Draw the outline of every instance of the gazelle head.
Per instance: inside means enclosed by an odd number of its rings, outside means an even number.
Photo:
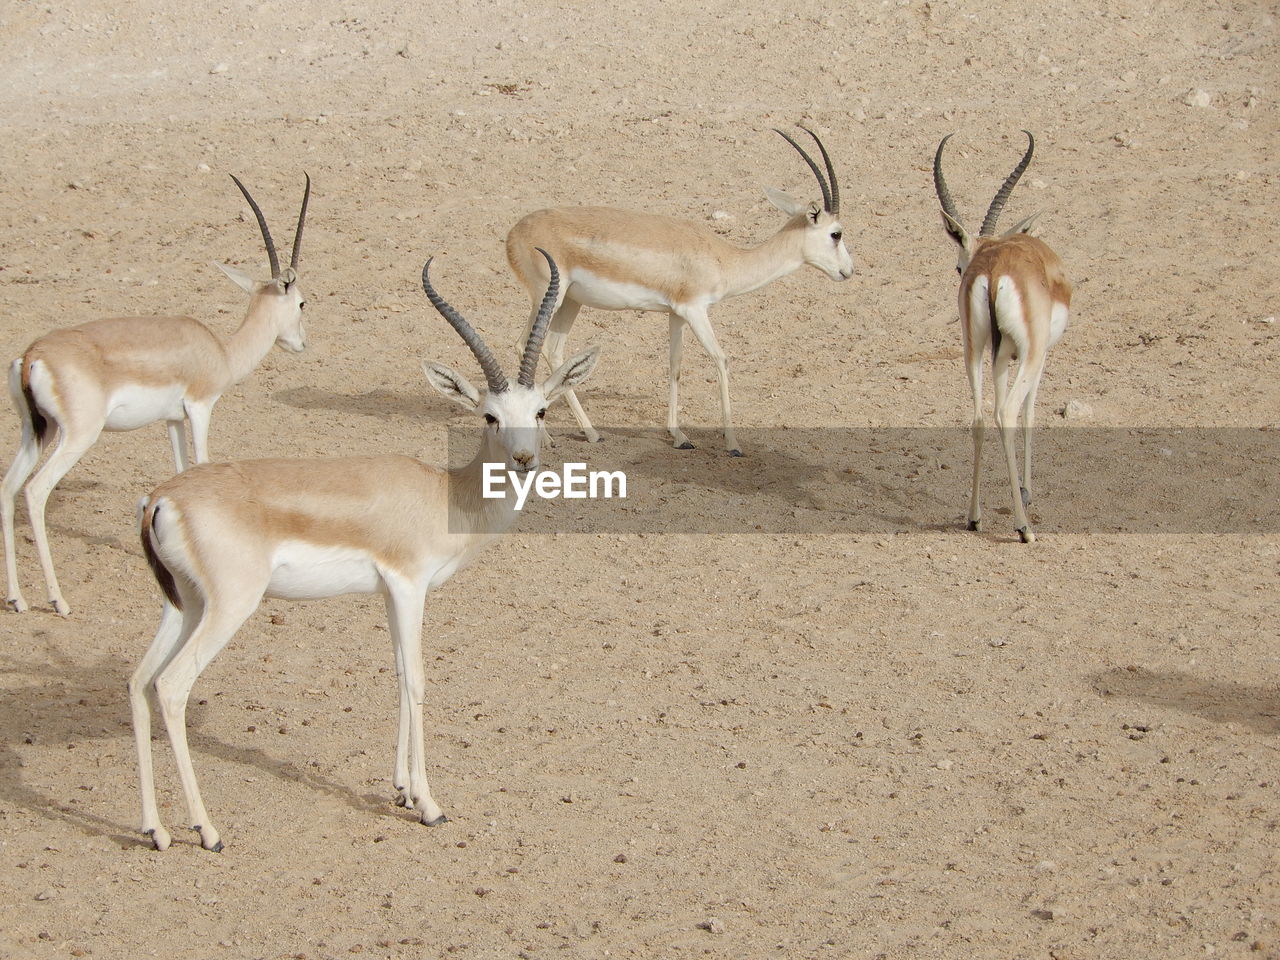
[[[813,159],[792,136],[779,129],[774,130],[796,149],[817,178],[822,194],[822,205],[815,201],[804,203],[777,189],[767,187],[764,192],[772,204],[799,223],[803,230],[802,251],[804,262],[826,273],[834,281],[848,280],[854,273],[853,261],[843,240],[843,229],[839,216],[840,197],[836,174],[828,153],[816,134],[802,125],[797,125],[816,142],[826,168],[826,177]]]
[[[310,176],[306,174],[306,185],[299,216],[289,266],[281,270],[276,249],[261,209],[238,178],[231,174],[233,180],[248,202],[259,225],[267,250],[271,271],[271,280],[259,281],[243,271],[221,263],[215,263],[236,285],[249,294],[258,309],[267,311],[273,319],[277,345],[291,352],[300,352],[307,346],[302,316],[306,301],[298,282],[298,269],[302,237],[311,187]]]
[[[541,347],[558,298],[559,276],[555,262],[545,250],[538,248],[550,267],[550,282],[526,343],[516,383],[509,382],[491,351],[470,324],[432,288],[428,275],[431,258],[423,266],[422,281],[424,291],[432,304],[459,334],[478,360],[486,378],[486,389],[482,394],[466,378],[448,366],[437,362],[423,363],[423,369],[430,384],[444,396],[484,417],[486,442],[505,457],[507,469],[523,473],[539,469],[544,417],[549,404],[563,393],[586,380],[598,362],[599,348],[593,347],[569,359],[539,384],[535,379]]]
[[[955,134],[949,134],[942,139],[936,151],[933,170],[936,193],[940,202],[943,221],[949,234],[960,247],[956,271],[963,274],[980,243],[995,236],[996,223],[1014,187],[1028,166],[1033,155],[1035,145],[1033,135],[1024,129],[1030,144],[1021,160],[1004,182],[992,201],[978,235],[974,237],[962,224],[942,173],[942,157],[946,142]],[[1025,218],[1000,236],[1006,237],[1029,231],[1034,221],[1041,214],[1037,212]]]

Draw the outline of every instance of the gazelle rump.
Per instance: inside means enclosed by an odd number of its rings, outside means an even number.
[[[232,176],[257,219],[269,256],[271,279],[261,283],[234,267],[216,265],[250,297],[246,315],[239,328],[223,342],[201,323],[187,316],[135,317],[105,319],[51,332],[35,341],[9,368],[9,389],[22,426],[18,450],[0,486],[0,502],[7,577],[7,605],[19,612],[29,609],[18,585],[14,536],[15,498],[25,483],[28,513],[51,604],[63,616],[70,612],[56,580],[45,524],[46,501],[58,483],[95,443],[103,431],[128,431],[165,419],[178,472],[189,466],[185,424],[189,423],[196,463],[208,461],[208,431],[213,408],[222,394],[251,373],[275,344],[295,353],[306,347],[302,315],[305,299],[298,283],[298,266],[310,188],[308,176],[288,268],[282,269],[263,214],[243,184]],[[40,456],[57,435],[57,442],[42,468],[27,482]]]
[[[581,307],[668,312],[671,356],[667,428],[677,449],[694,447],[677,422],[684,327],[688,326],[716,366],[725,442],[732,456],[742,455],[732,426],[727,359],[712,329],[708,309],[721,300],[753,291],[810,264],[840,282],[853,275],[853,262],[843,240],[837,179],[831,160],[816,133],[801,127],[817,143],[827,174],[787,132],[777,131],[799,152],[818,180],[823,202],[801,203],[779,190],[766,189],[767,198],[789,218],[774,235],[756,247],[741,248],[719,237],[705,226],[669,217],[604,207],[570,207],[539,210],[524,217],[509,232],[506,243],[508,262],[533,301],[532,321],[547,274],[535,249],[547,249],[560,267],[564,280],[547,337],[547,356],[552,367],[563,361],[566,340]],[[571,389],[566,399],[589,442],[601,439]]]
[[[1007,199],[1032,158],[1035,144],[1031,132],[1023,131],[1028,137],[1028,150],[992,200],[978,236],[973,236],[962,225],[942,173],[942,155],[950,134],[939,143],[934,160],[935,187],[947,230],[959,247],[960,290],[958,298],[964,356],[972,394],[974,459],[967,528],[977,531],[982,517],[979,496],[981,451],[985,430],[982,394],[983,358],[987,343],[991,343],[995,419],[1008,467],[1016,530],[1024,543],[1035,539],[1025,512],[1030,503],[1032,438],[1035,399],[1049,349],[1058,342],[1068,323],[1071,293],[1060,259],[1048,245],[1026,232],[1039,214],[1033,214],[999,236],[994,235],[996,223]],[[1020,481],[1014,440],[1020,410],[1023,428],[1023,473]],[[1012,358],[1019,359],[1011,385],[1007,380]]]
[[[449,471],[402,456],[370,456],[335,459],[259,460],[197,466],[159,486],[140,506],[141,544],[166,598],[157,635],[131,678],[129,689],[139,763],[143,829],[158,850],[168,848],[171,837],[161,824],[155,795],[151,748],[151,708],[157,705],[172,744],[191,819],[206,850],[220,850],[223,843],[202,802],[186,739],[186,706],[194,681],[266,596],[305,599],[352,593],[381,593],[385,599],[399,683],[399,722],[393,780],[401,806],[419,810],[421,822],[434,826],[447,819],[429,792],[425,771],[423,717],[425,681],[420,647],[425,598],[507,529],[517,517],[509,485],[505,499],[482,496],[483,464],[496,461],[519,473],[538,470],[545,406],[588,376],[598,360],[598,349],[589,350],[560,365],[541,385],[534,381],[539,351],[558,288],[557,270],[548,256],[550,281],[515,382],[509,383],[488,347],[465,319],[433,291],[424,265],[422,280],[427,297],[470,347],[486,376],[486,391],[480,392],[455,370],[434,362],[423,366],[433,388],[486,420],[479,451],[471,464]]]

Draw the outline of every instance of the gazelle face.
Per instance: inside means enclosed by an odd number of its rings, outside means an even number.
[[[284,285],[283,291],[277,294],[278,301],[272,305],[278,312],[279,321],[276,343],[287,351],[297,353],[305,349],[306,337],[303,319],[303,312],[306,300],[296,279]]]
[[[428,380],[437,391],[466,409],[479,413],[484,418],[487,441],[503,453],[508,471],[526,473],[540,468],[540,448],[544,433],[543,424],[547,408],[559,396],[587,379],[599,359],[599,347],[593,347],[569,359],[540,384],[528,387],[514,381],[502,392],[479,392],[461,375],[449,367],[438,363],[424,363],[423,368]]]
[[[838,217],[821,209],[817,204],[811,204],[805,215],[806,221],[803,254],[806,263],[826,273],[828,277],[837,282],[849,279],[854,273],[853,260],[845,244],[842,225]]]

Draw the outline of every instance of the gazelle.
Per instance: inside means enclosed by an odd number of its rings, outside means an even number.
[[[223,846],[202,802],[188,748],[185,724],[186,704],[194,681],[266,596],[305,599],[352,593],[384,594],[399,681],[399,725],[393,780],[401,806],[419,809],[421,822],[436,826],[447,819],[430,794],[425,773],[423,722],[424,676],[421,655],[422,617],[427,591],[441,585],[511,525],[516,515],[512,485],[504,485],[505,498],[483,498],[483,465],[502,461],[510,471],[537,471],[543,418],[549,402],[586,379],[599,359],[593,348],[560,365],[541,385],[535,382],[538,356],[560,285],[556,268],[548,256],[550,281],[513,385],[508,382],[489,348],[463,317],[433,291],[424,265],[422,284],[432,304],[468,344],[484,372],[488,389],[482,394],[456,371],[435,362],[423,366],[433,388],[487,421],[479,451],[470,465],[447,471],[401,455],[311,460],[260,460],[196,466],[161,485],[139,505],[142,546],[166,599],[157,635],[131,678],[129,689],[139,760],[143,830],[160,851],[170,846],[170,836],[161,824],[155,798],[150,737],[152,696],[167,727],[191,817],[204,848],[217,851]]]
[[[802,126],[817,145],[826,166],[826,178],[810,155],[787,132],[776,131],[801,154],[819,182],[823,204],[799,202],[778,189],[766,188],[767,198],[789,218],[773,236],[754,248],[742,248],[722,239],[705,226],[664,216],[602,207],[547,208],[527,215],[512,228],[506,240],[507,258],[515,274],[530,294],[536,315],[539,293],[547,276],[534,250],[545,247],[557,261],[565,277],[547,339],[547,355],[551,366],[562,363],[567,336],[581,307],[669,312],[670,368],[668,430],[677,449],[694,448],[678,424],[678,394],[684,326],[688,326],[716,365],[725,442],[731,455],[742,456],[731,421],[727,358],[712,329],[708,309],[723,299],[755,290],[810,264],[838,282],[853,276],[853,261],[844,243],[838,183],[831,159],[816,134]],[[571,389],[566,399],[589,442],[601,440]]]
[[[946,228],[960,248],[957,270],[961,275],[958,301],[964,356],[972,394],[974,459],[967,529],[978,530],[981,518],[979,491],[981,451],[985,429],[982,394],[983,355],[989,341],[992,349],[992,374],[995,395],[994,413],[1008,467],[1016,530],[1024,543],[1035,541],[1025,511],[1030,502],[1032,437],[1035,398],[1049,349],[1058,341],[1067,327],[1071,294],[1059,257],[1042,241],[1026,233],[1039,214],[1032,214],[998,237],[993,232],[1007,199],[1032,158],[1035,144],[1031,132],[1025,131],[1029,145],[1021,160],[996,193],[976,238],[962,225],[942,173],[943,150],[952,133],[941,139],[934,158],[934,181]],[[1022,417],[1024,446],[1023,475],[1020,482],[1014,443],[1020,409]],[[1007,380],[1009,365],[1015,355],[1019,360],[1011,386]]]
[[[224,343],[199,321],[185,316],[107,318],[52,332],[36,340],[9,368],[9,389],[21,423],[20,446],[0,486],[0,503],[8,584],[7,605],[20,613],[28,609],[17,580],[14,534],[15,499],[56,432],[58,444],[26,488],[28,513],[51,604],[59,614],[70,614],[55,577],[45,524],[45,505],[54,488],[99,438],[102,431],[127,431],[165,419],[178,472],[188,467],[184,419],[189,424],[196,463],[208,462],[208,432],[213,407],[224,392],[249,375],[275,344],[295,353],[306,347],[302,316],[305,300],[298,283],[298,266],[310,188],[307,178],[289,266],[282,270],[264,215],[243,184],[232,176],[254,213],[267,248],[272,279],[261,283],[233,266],[215,264],[251,298],[242,324]]]

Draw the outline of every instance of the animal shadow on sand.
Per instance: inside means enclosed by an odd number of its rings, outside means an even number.
[[[1102,697],[1134,700],[1196,716],[1215,723],[1234,723],[1247,726],[1262,734],[1280,734],[1280,687],[1217,681],[1175,671],[1155,671],[1142,668],[1116,668],[1093,674],[1092,686]]]

